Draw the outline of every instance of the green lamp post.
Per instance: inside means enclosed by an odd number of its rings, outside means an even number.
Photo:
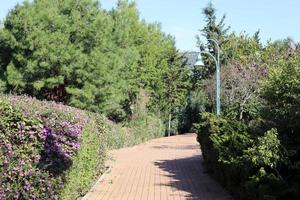
[[[220,94],[221,90],[220,83],[220,49],[219,45],[217,41],[213,39],[208,39],[208,40],[213,42],[216,46],[217,48],[217,57],[216,57],[209,52],[205,51],[200,51],[200,52],[197,59],[196,63],[193,65],[196,67],[203,67],[204,65],[201,54],[206,54],[212,57],[216,65],[216,111],[217,115],[220,115],[221,111],[221,105]]]

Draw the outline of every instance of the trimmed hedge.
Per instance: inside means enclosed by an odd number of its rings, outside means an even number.
[[[108,120],[102,115],[81,110],[53,102],[41,101],[25,96],[0,95],[0,199],[62,199],[71,200],[79,198],[85,195],[99,176],[105,169],[104,164],[107,149],[114,149],[137,144],[153,138],[164,136],[164,127],[161,120],[153,115],[142,115],[133,121],[127,123],[125,128],[121,124],[116,124]]]
[[[17,96],[0,96],[0,199],[75,199],[84,195],[90,188],[94,181],[102,171],[105,157],[106,142],[105,138],[106,130],[103,117],[92,114],[73,108],[52,102],[39,101],[32,98]]]
[[[116,149],[131,146],[142,143],[149,140],[160,137],[163,137],[165,132],[165,126],[160,118],[152,114],[147,113],[143,113],[138,117],[131,121],[130,121],[123,125],[119,124],[116,124],[112,122],[107,120],[107,122],[109,133],[107,136],[107,144],[110,149]]]

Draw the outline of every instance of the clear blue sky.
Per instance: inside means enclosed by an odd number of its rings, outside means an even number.
[[[273,40],[285,38],[289,36],[296,41],[300,41],[300,31],[299,27],[300,23],[300,0],[250,0],[245,1],[237,0],[211,0],[217,9],[219,16],[225,13],[227,17],[225,22],[232,27],[231,30],[237,32],[245,31],[250,34],[252,34],[259,29],[261,33],[262,41],[267,41],[270,37]],[[149,22],[153,22],[156,21],[161,23],[163,31],[175,36],[176,38],[177,47],[182,50],[196,50],[196,41],[195,36],[204,25],[202,10],[202,8],[206,6],[209,0],[137,0],[138,7],[142,18]],[[0,5],[0,18],[2,21],[9,9],[10,9],[18,2],[22,2],[22,0],[1,0]],[[100,0],[102,7],[108,9],[113,8],[116,4],[117,0]]]

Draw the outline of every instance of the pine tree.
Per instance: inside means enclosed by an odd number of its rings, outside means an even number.
[[[162,32],[159,24],[149,24],[141,20],[135,3],[124,0],[119,0],[116,8],[110,11],[106,11],[100,8],[97,0],[40,0],[31,2],[27,2],[14,8],[5,19],[4,28],[0,30],[0,88],[6,92],[25,93],[42,99],[58,101],[77,107],[97,112],[105,113],[111,120],[120,121],[129,118],[133,112],[131,108],[139,98],[140,91],[146,91],[150,97],[147,107],[152,112],[158,112],[162,106],[159,100],[165,91],[164,75],[168,69],[170,56],[176,51],[174,38]]]

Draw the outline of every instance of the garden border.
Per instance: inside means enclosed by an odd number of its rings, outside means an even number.
[[[111,170],[113,166],[111,165],[107,165],[106,167],[107,169],[99,178],[93,185],[92,187],[81,200],[88,200],[88,196],[91,192],[95,190],[96,186],[101,182],[103,182],[107,174],[110,173]]]

